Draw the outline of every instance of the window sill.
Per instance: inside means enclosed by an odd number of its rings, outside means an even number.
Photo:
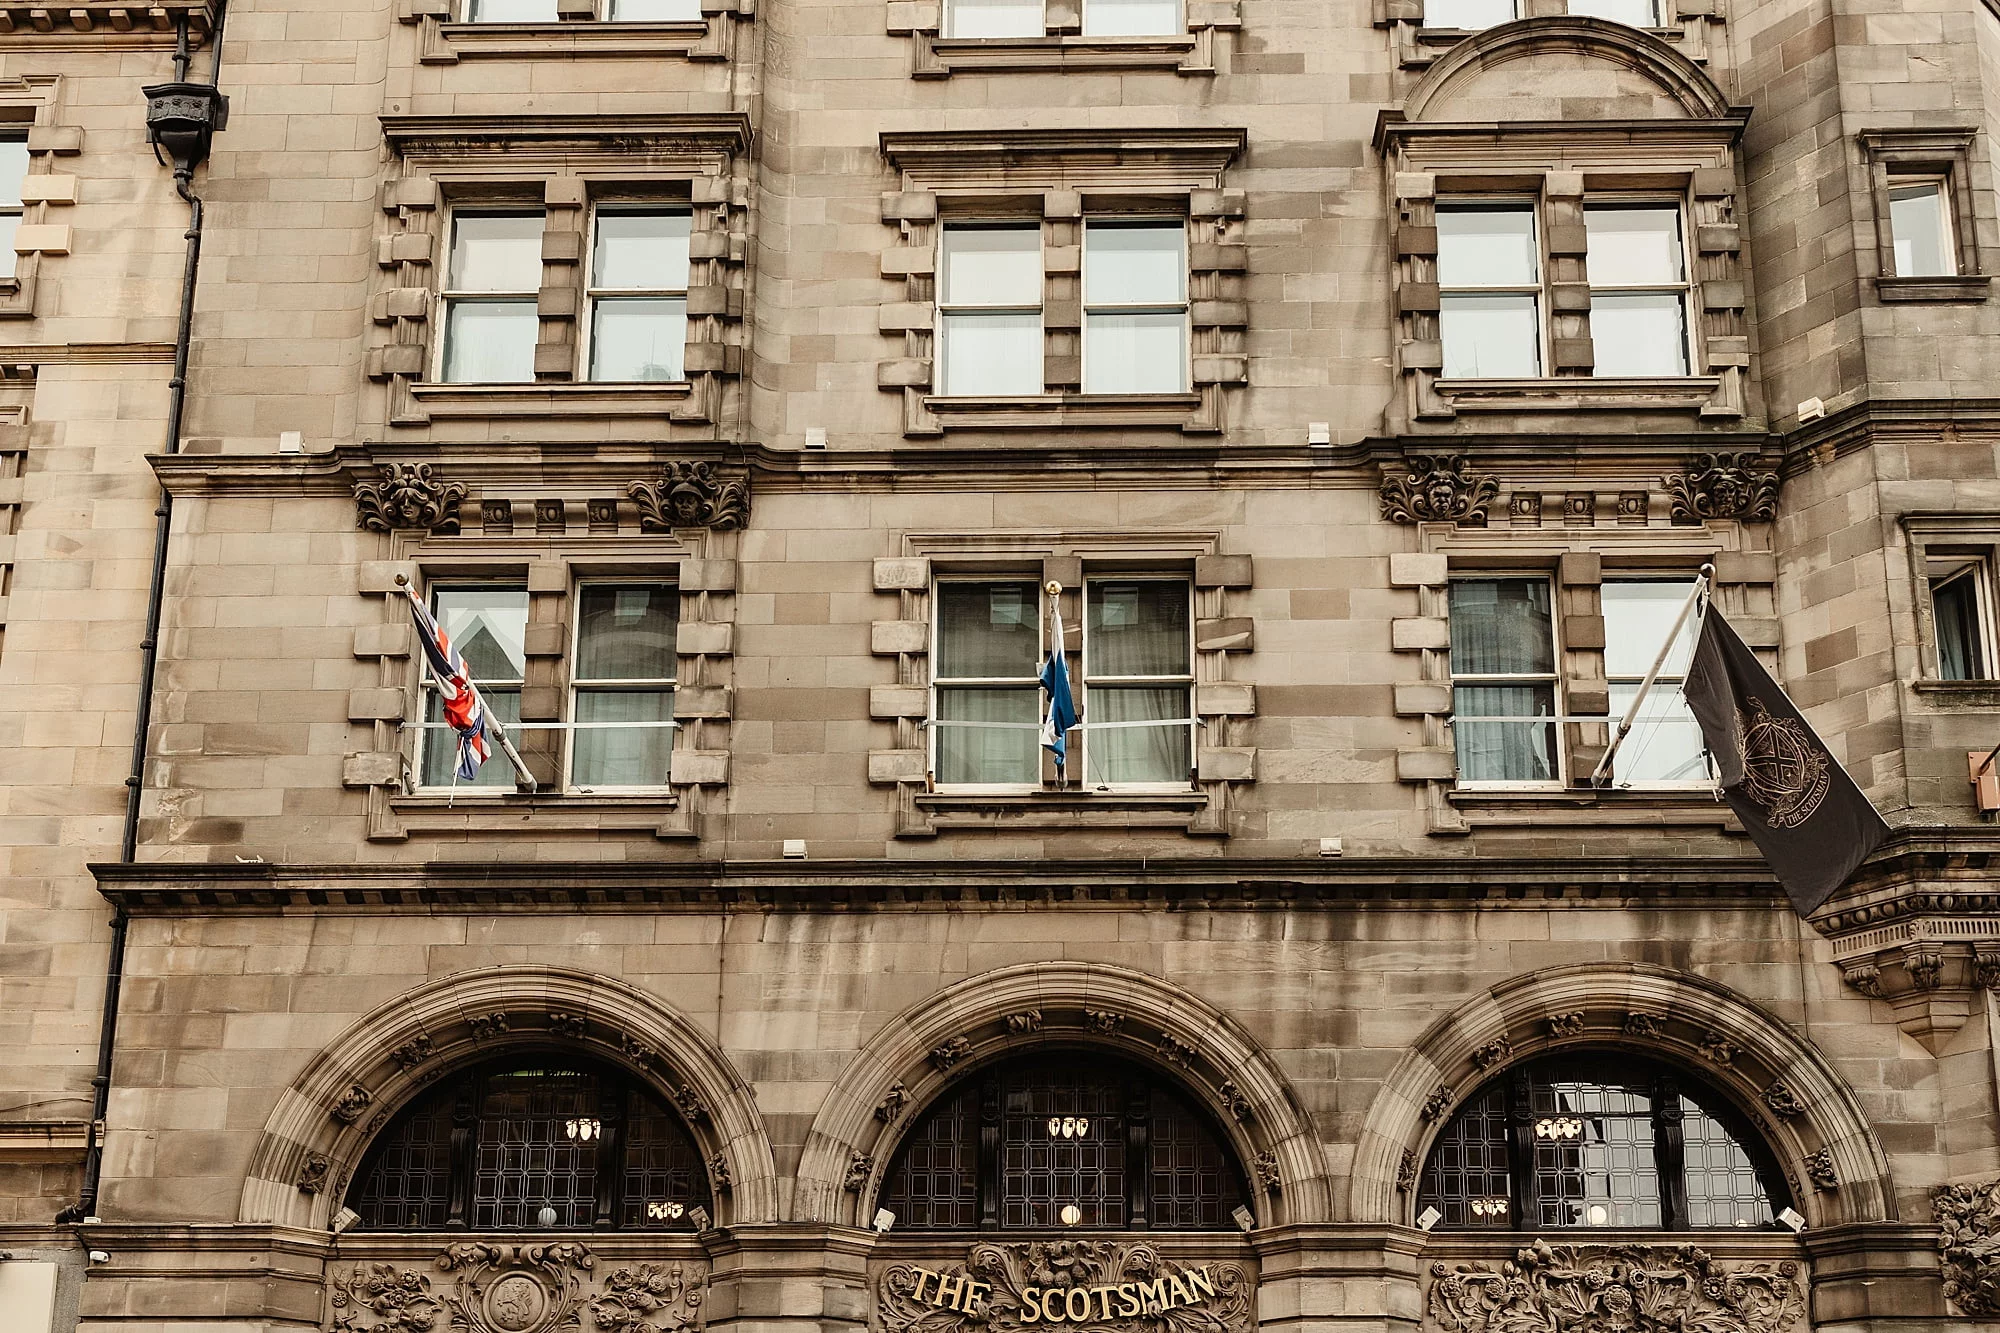
[[[599,795],[542,791],[532,795],[504,789],[460,789],[455,795],[426,788],[414,794],[391,796],[388,808],[407,832],[519,833],[538,837],[553,831],[645,830],[663,838],[684,838],[693,836],[678,824],[670,825],[666,818],[680,804],[671,788],[643,794]]]
[[[1186,64],[1198,45],[1193,35],[1164,35],[1118,38],[1065,35],[1034,38],[935,38],[930,43],[933,60],[918,72],[918,77],[941,78],[960,73],[1093,71],[1143,69],[1177,70],[1189,73],[1213,73],[1212,68],[1189,68]]]
[[[426,54],[426,63],[451,63],[461,58],[504,57],[568,58],[598,56],[631,58],[690,55],[710,37],[707,19],[677,21],[627,22],[572,21],[564,22],[503,23],[446,22],[438,27],[444,51]]]
[[[1506,827],[1521,828],[1611,826],[1626,827],[1701,827],[1736,830],[1740,828],[1728,806],[1716,800],[1707,788],[1585,788],[1545,789],[1458,787],[1446,792],[1447,799],[1474,827]]]
[[[1597,410],[1698,411],[1709,403],[1721,382],[1718,376],[1626,378],[1578,376],[1506,379],[1438,379],[1435,391],[1458,412],[1539,410],[1568,412]]]
[[[1879,277],[1875,279],[1877,300],[1886,303],[1969,303],[1984,302],[1988,297],[1990,276],[1973,274],[1923,277]]]
[[[1117,830],[1162,829],[1193,831],[1197,820],[1208,808],[1209,796],[1198,791],[1130,791],[1073,788],[1005,793],[945,791],[916,794],[914,802],[927,815],[936,831],[967,829],[1007,832],[1023,829],[1062,829]]]
[[[1922,679],[1911,682],[1912,689],[1931,706],[1946,711],[1981,711],[2000,710],[2000,679],[1954,680]]]
[[[1104,428],[1152,426],[1184,428],[1194,424],[1203,404],[1199,393],[1178,393],[1118,395],[1066,394],[1014,397],[926,397],[923,406],[946,429],[1003,429]]]
[[[692,395],[692,384],[685,380],[668,383],[616,384],[581,383],[491,384],[412,383],[408,391],[430,417],[475,419],[500,417],[633,418],[669,416]]]

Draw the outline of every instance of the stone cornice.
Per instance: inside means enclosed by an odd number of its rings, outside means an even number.
[[[1833,411],[1823,418],[1776,433],[1775,439],[1786,457],[1783,470],[1788,477],[1870,445],[1878,439],[1935,441],[1942,432],[1961,431],[2000,439],[2000,397],[1951,399],[1863,400]]]
[[[502,150],[525,144],[599,143],[699,142],[732,152],[746,151],[751,141],[751,125],[747,113],[726,112],[709,114],[527,115],[454,116],[442,115],[382,115],[380,119],[386,139],[398,153],[423,152],[440,145],[469,148],[483,145]]]
[[[1105,162],[1168,161],[1194,169],[1219,171],[1239,155],[1247,144],[1247,131],[1240,128],[1135,128],[885,131],[879,136],[882,153],[901,171],[974,171],[1026,162],[1075,167],[1080,157],[1085,169]]]
[[[899,861],[574,863],[525,861],[517,865],[447,862],[327,866],[220,863],[94,864],[100,892],[136,915],[402,911],[412,907],[494,909],[868,910],[924,903],[1005,902],[1117,909],[1137,904],[1198,909],[1285,909],[1320,906],[1427,910],[1444,903],[1475,907],[1602,907],[1783,910],[1783,899],[1763,863],[1755,858],[1674,859],[1489,857],[1452,859],[1413,857],[1318,860],[1232,858],[1023,864],[1018,861]]]

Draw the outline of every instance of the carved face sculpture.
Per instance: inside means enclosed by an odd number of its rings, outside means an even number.
[[[1424,507],[1437,518],[1455,517],[1462,506],[1456,477],[1449,472],[1433,471],[1425,479],[1422,496]]]
[[[1718,469],[1710,472],[1703,477],[1708,511],[1718,517],[1738,513],[1745,505],[1747,497],[1741,481],[1737,475],[1731,472]]]

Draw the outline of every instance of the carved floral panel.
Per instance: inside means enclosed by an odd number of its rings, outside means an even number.
[[[1797,1263],[1723,1263],[1696,1246],[1555,1246],[1539,1240],[1506,1263],[1432,1264],[1425,1303],[1425,1328],[1440,1333],[1518,1333],[1562,1330],[1580,1333],[1636,1333],[1640,1330],[1698,1330],[1702,1333],[1806,1333],[1805,1289]]]
[[[429,1266],[366,1260],[328,1275],[328,1333],[682,1333],[698,1327],[708,1281],[705,1263],[633,1263],[599,1266],[596,1256],[583,1245],[569,1242],[543,1245],[468,1242],[447,1246]]]

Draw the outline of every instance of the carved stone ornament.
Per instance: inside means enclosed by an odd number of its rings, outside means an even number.
[[[509,1030],[509,1015],[503,1012],[495,1012],[483,1015],[475,1015],[469,1019],[469,1026],[475,1040],[490,1040],[505,1035]]]
[[[561,1011],[551,1011],[549,1015],[550,1030],[555,1036],[574,1041],[581,1041],[587,1034],[587,1021],[584,1016]]]
[[[874,1161],[870,1155],[855,1151],[851,1155],[849,1166],[843,1184],[848,1192],[860,1193],[866,1186],[874,1168]]]
[[[1720,1034],[1711,1031],[1704,1034],[1699,1045],[1699,1051],[1703,1058],[1713,1065],[1724,1068],[1730,1067],[1741,1049]]]
[[[885,1125],[896,1123],[911,1099],[911,1095],[903,1082],[899,1079],[893,1080],[885,1092],[883,1100],[875,1110],[875,1117]]]
[[[425,529],[437,534],[456,535],[460,530],[459,506],[468,493],[464,484],[436,480],[429,463],[381,463],[381,482],[356,482],[353,487],[360,529],[386,533],[401,529]]]
[[[1551,1036],[1559,1038],[1566,1038],[1580,1035],[1584,1029],[1585,1014],[1581,1011],[1570,1011],[1549,1016],[1547,1023]]]
[[[429,1059],[434,1052],[433,1040],[426,1034],[419,1035],[391,1050],[388,1057],[401,1070],[406,1071],[416,1068]]]
[[[1870,998],[1882,998],[1882,975],[1880,966],[1871,961],[1864,960],[1844,967],[1843,976],[1847,983],[1859,993]]]
[[[1661,1021],[1653,1015],[1642,1013],[1629,1013],[1625,1019],[1624,1030],[1627,1035],[1642,1040],[1658,1040],[1663,1032]]]
[[[934,1067],[941,1072],[949,1070],[952,1066],[969,1053],[971,1046],[970,1040],[962,1035],[951,1038],[931,1050],[929,1058]]]
[[[1193,1265],[1165,1259],[1154,1244],[1064,1239],[1016,1243],[982,1243],[972,1246],[966,1264],[942,1271],[910,1263],[898,1263],[883,1271],[876,1290],[882,1333],[997,1333],[1029,1326],[1057,1325],[1084,1333],[1250,1333],[1255,1324],[1252,1285],[1240,1264],[1221,1262]]]
[[[1943,954],[1935,948],[1911,946],[1904,951],[1903,962],[1912,983],[1918,991],[1935,991],[1941,983],[1944,964]]]
[[[1802,1114],[1804,1109],[1790,1090],[1781,1082],[1775,1082],[1768,1086],[1763,1094],[1763,1099],[1772,1112],[1782,1119],[1792,1119]]]
[[[1084,1011],[1085,1026],[1090,1030],[1103,1035],[1112,1035],[1119,1031],[1123,1023],[1123,1016],[1115,1012],[1107,1011]]]
[[[1445,521],[1482,528],[1487,522],[1487,507],[1500,492],[1495,477],[1469,472],[1469,459],[1461,455],[1411,455],[1408,473],[1383,479],[1380,491],[1383,518],[1402,523]]]
[[[1016,1035],[1025,1035],[1041,1031],[1043,1026],[1043,1016],[1039,1008],[1006,1015],[1005,1024],[1008,1033]]]
[[[1186,1068],[1191,1066],[1195,1057],[1195,1051],[1191,1046],[1172,1034],[1162,1033],[1155,1045],[1155,1049],[1160,1058],[1166,1063]]]
[[[1623,1245],[1602,1247],[1555,1246],[1539,1240],[1506,1263],[1432,1264],[1426,1324],[1448,1333],[1513,1333],[1517,1330],[1575,1330],[1579,1333],[1649,1330],[1699,1330],[1703,1333],[1788,1333],[1805,1328],[1804,1298],[1796,1262],[1724,1265],[1694,1246]]]
[[[331,1118],[342,1125],[353,1125],[373,1102],[373,1094],[365,1087],[355,1082],[330,1109]]]
[[[1507,1060],[1512,1054],[1511,1040],[1503,1035],[1479,1047],[1472,1052],[1471,1058],[1475,1066],[1483,1071]]]
[[[1826,1192],[1839,1190],[1839,1177],[1830,1149],[1823,1148],[1806,1158],[1807,1175],[1817,1189]]]
[[[1669,495],[1671,523],[1691,526],[1710,519],[1735,519],[1766,523],[1774,520],[1781,479],[1776,472],[1756,470],[1757,451],[1696,454],[1687,460],[1686,471],[1662,477]]]
[[[747,471],[726,477],[710,462],[669,461],[665,466],[660,482],[633,482],[626,491],[638,507],[642,532],[665,532],[677,528],[707,527],[724,532],[746,526],[750,505],[750,489]]]
[[[435,1259],[435,1270],[454,1276],[449,1290],[435,1290],[431,1274],[380,1261],[357,1265],[344,1276],[329,1276],[330,1333],[576,1333],[680,1333],[696,1327],[707,1284],[706,1268],[695,1264],[645,1264],[617,1269],[598,1279],[591,1251],[579,1244],[505,1245],[462,1243],[450,1246]]]
[[[672,1091],[672,1099],[690,1125],[698,1126],[707,1123],[710,1117],[709,1110],[700,1095],[691,1085],[681,1084]]]
[[[718,1152],[706,1163],[713,1193],[729,1193],[733,1188],[733,1176],[725,1154]]]
[[[1934,1190],[1931,1201],[1934,1219],[1939,1225],[1945,1295],[1965,1314],[1982,1319],[2000,1318],[2000,1234],[2000,1180],[1979,1184],[1948,1185]]]
[[[1253,1168],[1259,1185],[1271,1194],[1282,1194],[1282,1181],[1276,1156],[1274,1150],[1264,1150],[1253,1159]]]
[[[1408,1193],[1417,1185],[1419,1165],[1414,1151],[1407,1148],[1402,1151],[1399,1162],[1396,1180],[1396,1187],[1399,1192]]]
[[[330,1160],[324,1155],[315,1153],[309,1155],[303,1160],[295,1183],[299,1192],[310,1196],[319,1193],[325,1184],[331,1168]]]
[[[1426,1099],[1420,1110],[1421,1118],[1428,1123],[1433,1123],[1439,1119],[1455,1100],[1455,1090],[1448,1084],[1440,1083]]]
[[[1976,984],[1981,988],[1992,991],[2000,991],[2000,951],[1974,949],[1974,972]]]
[[[1247,1124],[1254,1119],[1254,1108],[1237,1084],[1232,1080],[1224,1080],[1218,1085],[1217,1094],[1236,1122]]]
[[[624,1056],[637,1067],[650,1068],[656,1059],[656,1053],[650,1046],[630,1034],[620,1034],[620,1049]]]

